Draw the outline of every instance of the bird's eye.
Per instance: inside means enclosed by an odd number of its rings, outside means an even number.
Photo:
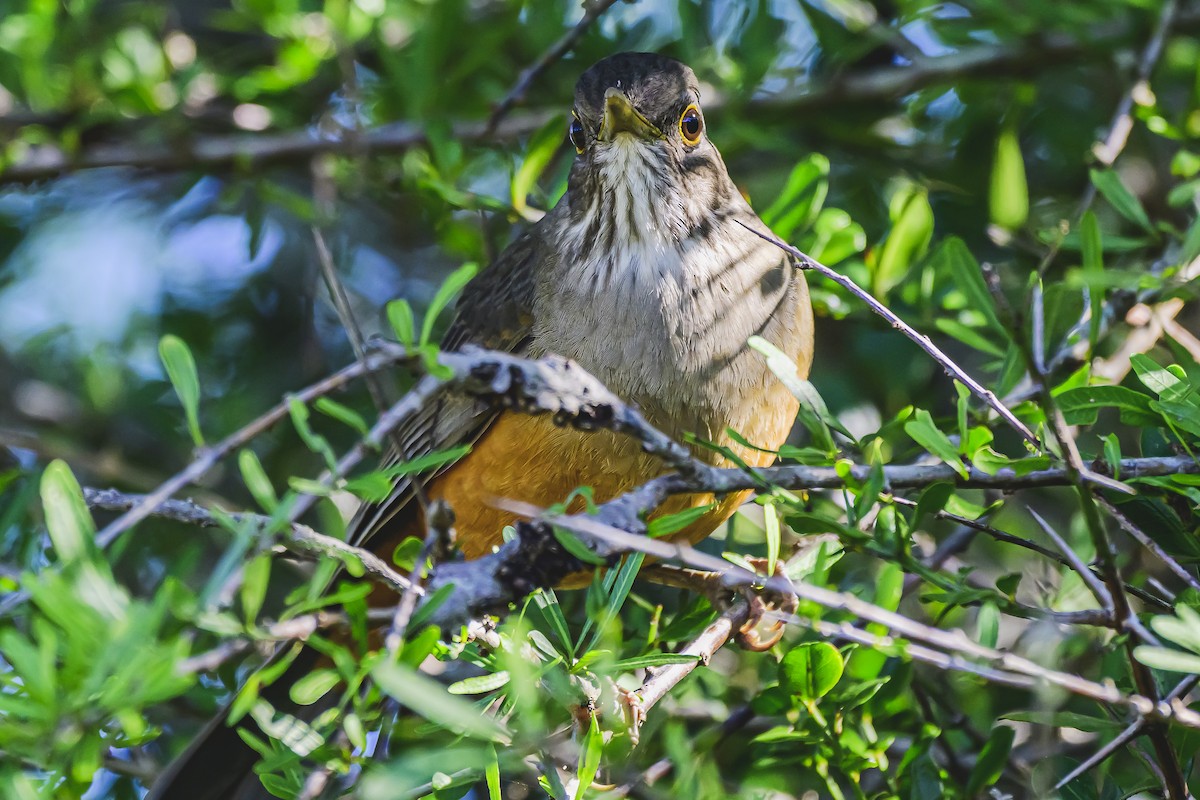
[[[582,122],[577,118],[572,118],[569,128],[569,137],[572,144],[576,149],[577,153],[581,154],[585,151],[586,143],[586,135]]]
[[[698,108],[693,104],[687,107],[680,118],[679,127],[684,143],[689,146],[694,146],[698,144],[703,130],[703,122]]]

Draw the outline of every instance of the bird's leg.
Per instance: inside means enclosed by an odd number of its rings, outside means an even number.
[[[793,593],[783,594],[750,586],[731,589],[724,584],[720,573],[656,564],[644,568],[639,575],[661,585],[689,590],[704,595],[716,609],[727,609],[735,596],[740,594],[749,606],[747,621],[737,630],[736,639],[744,648],[757,652],[768,650],[782,638],[786,623],[778,618],[764,627],[764,615],[773,608],[784,614],[791,614],[798,606],[798,600]],[[761,572],[766,570],[767,558],[748,558],[749,563]],[[782,576],[782,561],[777,561],[775,575]]]

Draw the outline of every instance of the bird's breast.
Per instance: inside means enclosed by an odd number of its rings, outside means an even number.
[[[811,354],[812,322],[804,277],[778,249],[754,236],[732,220],[675,243],[646,239],[626,242],[585,258],[562,257],[541,288],[535,316],[535,347],[542,352],[553,352],[574,359],[626,400],[636,403],[654,424],[677,438],[686,432],[729,445],[726,429],[731,427],[762,447],[774,448],[781,444],[795,416],[795,402],[766,367],[764,359],[745,345],[749,336],[760,335],[793,357],[805,374]]]

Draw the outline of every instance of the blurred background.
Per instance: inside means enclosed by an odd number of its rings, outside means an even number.
[[[384,304],[406,297],[420,313],[448,273],[466,262],[486,264],[562,194],[573,153],[564,136],[576,77],[595,60],[621,50],[653,50],[682,59],[699,75],[708,129],[738,185],[778,234],[869,288],[997,392],[1019,403],[1028,388],[1001,346],[986,338],[983,314],[958,282],[942,246],[954,236],[994,272],[1016,304],[1045,260],[1047,356],[1064,375],[1073,368],[1085,306],[1078,234],[1062,227],[1096,191],[1089,170],[1111,167],[1116,180],[1093,205],[1104,233],[1108,336],[1095,354],[1111,355],[1132,329],[1125,316],[1144,290],[1177,273],[1180,254],[1200,247],[1194,225],[1200,182],[1200,3],[1153,0],[961,0],[649,0],[588,4],[586,29],[514,94],[526,71],[580,20],[586,8],[564,0],[194,0],[187,2],[0,0],[0,581],[47,562],[43,538],[31,534],[39,468],[53,458],[66,459],[84,484],[146,492],[187,464],[193,449],[177,399],[157,356],[160,337],[175,333],[193,349],[201,381],[201,428],[214,442],[295,391],[350,362],[354,356],[321,274],[313,228],[325,238],[363,333],[389,335]],[[833,411],[856,436],[877,431],[910,405],[953,415],[953,384],[915,347],[834,285],[815,280],[818,351],[811,379]],[[189,530],[184,536],[133,536],[113,557],[118,575],[132,587],[157,587],[167,570],[213,564],[221,548]],[[311,475],[322,464],[292,430],[280,426],[252,445],[271,475]],[[1165,358],[1195,362],[1199,327],[1195,305],[1185,304],[1155,347]],[[219,467],[191,494],[231,508],[254,506],[235,468]],[[974,557],[992,577],[1023,568],[1023,553],[977,542]],[[877,439],[886,459],[914,458],[920,450],[895,430]],[[1129,135],[1118,157],[1103,144],[1127,102]],[[995,448],[1012,456],[1024,452],[1014,434],[997,429]],[[361,385],[336,398],[365,413],[372,407]],[[844,566],[847,587],[873,580],[868,566]],[[1126,454],[1159,452],[1125,427]],[[1005,701],[979,696],[979,719],[988,720]],[[1144,56],[1166,18],[1172,23],[1152,61]],[[1036,591],[1053,596],[1061,588],[1046,569]],[[1026,517],[1001,520],[1036,538],[1041,535]],[[351,430],[330,428],[335,444],[352,442]],[[1080,442],[1093,455],[1102,439],[1086,432]],[[1196,292],[1186,284],[1173,294],[1188,302]],[[91,796],[118,790],[102,780]]]

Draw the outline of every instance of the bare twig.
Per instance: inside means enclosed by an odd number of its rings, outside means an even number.
[[[584,13],[578,23],[555,42],[532,64],[520,74],[517,82],[496,106],[488,121],[487,132],[492,133],[517,102],[521,101],[534,81],[539,75],[569,52],[595,20],[612,6],[618,0],[587,0],[583,3]]]
[[[814,271],[842,286],[865,303],[868,307],[915,343],[939,364],[948,374],[961,382],[998,414],[1007,424],[1015,430],[1036,450],[1041,451],[1044,447],[1033,432],[1023,423],[990,391],[976,381],[935,345],[929,337],[918,332],[902,320],[897,315],[848,277],[816,261],[796,248],[780,240],[771,233],[740,223],[751,232],[788,253],[799,262],[801,268]]]
[[[320,555],[343,559],[348,556],[360,560],[365,570],[380,582],[398,592],[406,591],[412,587],[410,581],[373,553],[354,546],[334,537],[319,533],[308,526],[291,521],[280,542],[283,547],[306,556]],[[149,515],[203,527],[221,527],[222,523],[213,513],[190,501],[168,500],[157,504]],[[144,506],[147,496],[127,494],[112,489],[102,490],[86,487],[83,495],[90,509],[121,512]],[[266,516],[246,513],[234,513],[228,515],[235,524],[251,526],[261,533],[272,531],[280,525],[279,521]]]
[[[1101,497],[1095,499],[1109,516],[1113,518],[1124,531],[1145,547],[1162,562],[1173,573],[1182,580],[1191,588],[1200,593],[1200,581],[1163,549],[1161,545],[1143,531],[1136,525],[1113,504]]]
[[[698,667],[707,666],[712,657],[748,620],[750,608],[746,600],[740,599],[727,609],[697,637],[679,652],[684,655],[696,656],[696,660],[692,662],[666,665],[654,670],[646,679],[636,692],[644,710],[650,709],[684,678]]]

